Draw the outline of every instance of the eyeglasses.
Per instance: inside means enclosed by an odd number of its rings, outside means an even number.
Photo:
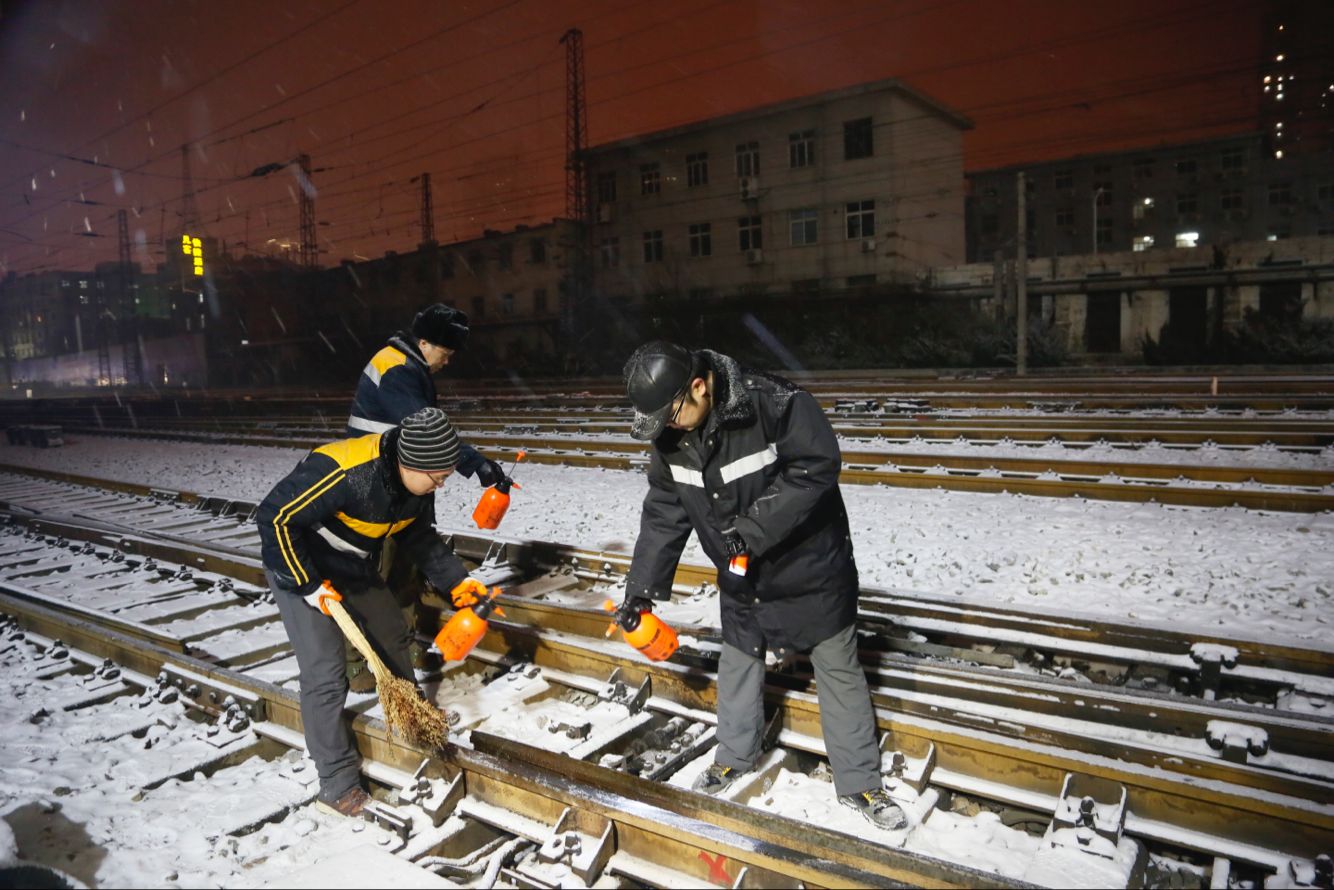
[[[676,423],[680,413],[686,404],[688,392],[688,385],[687,389],[682,391],[676,403],[676,406],[667,424],[672,425]]]

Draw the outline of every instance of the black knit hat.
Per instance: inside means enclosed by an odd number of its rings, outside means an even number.
[[[426,407],[407,417],[401,422],[398,449],[399,463],[406,468],[423,472],[435,472],[453,469],[458,462],[460,455],[460,444],[456,433],[446,414],[438,408]]]
[[[466,313],[438,302],[417,313],[411,325],[412,334],[416,337],[438,346],[458,351],[464,347],[469,334],[468,319]]]

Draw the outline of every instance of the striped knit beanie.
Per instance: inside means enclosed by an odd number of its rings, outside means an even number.
[[[401,423],[398,447],[400,464],[406,468],[423,472],[434,472],[453,469],[458,462],[460,455],[460,444],[456,433],[446,414],[438,408],[426,407],[405,418]]]

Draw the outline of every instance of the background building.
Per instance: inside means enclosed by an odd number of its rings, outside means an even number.
[[[1017,173],[1024,172],[1026,181],[1026,228],[1028,255],[1034,257],[1216,245],[1334,234],[1334,156],[1327,152],[1286,152],[1282,158],[1267,150],[1261,133],[1142,150],[1085,156],[968,174],[967,227],[969,261],[990,261],[998,250],[1013,257],[1017,227]]]
[[[587,160],[594,208],[591,245],[596,293],[625,306],[649,297],[752,297],[774,293],[826,293],[919,279],[930,267],[963,260],[961,133],[971,122],[896,80],[885,80],[746,111],[589,149]]]

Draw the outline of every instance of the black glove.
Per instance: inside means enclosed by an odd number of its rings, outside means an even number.
[[[613,617],[617,624],[627,629],[631,629],[637,625],[639,615],[643,612],[649,612],[653,610],[654,600],[647,598],[628,594],[617,608]]]
[[[745,541],[734,527],[730,526],[721,530],[725,547],[726,555],[729,559],[747,553],[748,548]]]
[[[506,477],[502,465],[494,460],[484,459],[482,464],[476,471],[475,475],[482,487],[490,487],[500,482]]]

